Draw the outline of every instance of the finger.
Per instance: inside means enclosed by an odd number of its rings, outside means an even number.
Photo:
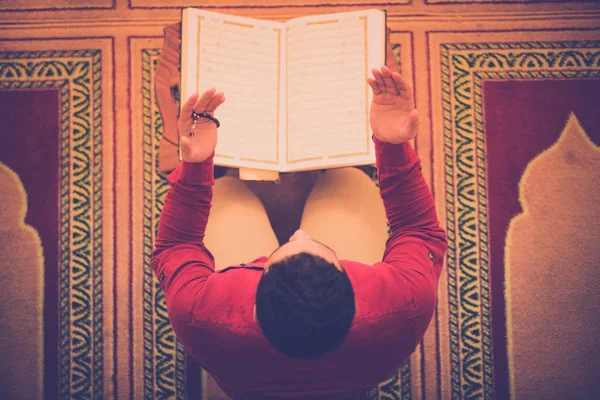
[[[384,65],[381,69],[387,92],[393,95],[399,95],[400,93],[399,89],[396,86],[393,78],[392,77],[392,73],[388,67]]]
[[[224,93],[222,92],[218,92],[210,99],[208,103],[204,112],[211,113],[215,111],[215,110],[221,102],[222,98],[224,98]]]
[[[376,81],[375,80],[371,78],[367,78],[367,82],[372,89],[374,94],[380,94],[381,92],[377,85]]]
[[[204,112],[209,102],[212,98],[216,90],[216,88],[210,88],[204,92],[196,102],[193,108],[193,111],[198,112],[196,113]]]
[[[223,94],[223,96],[218,99],[217,99],[215,103],[210,105],[208,110],[210,110],[206,112],[213,113],[214,113],[219,106],[225,102],[225,97]]]
[[[218,101],[212,110],[212,112],[216,111],[216,110],[219,106],[225,102],[226,98],[224,94],[223,95],[220,100],[221,101]]]
[[[378,87],[377,83],[374,79],[368,78],[367,77],[367,82],[370,86],[372,88],[373,92],[374,95],[378,95],[382,93],[381,89]]]
[[[416,135],[417,135],[419,126],[418,112],[417,109],[413,109],[409,115],[409,130],[412,134],[413,139]]]
[[[393,72],[399,72],[399,70],[396,58],[393,52],[392,43],[388,40],[387,47],[387,56],[386,54],[387,59],[386,66]]]
[[[193,93],[188,99],[183,106],[181,110],[181,115],[185,117],[191,118],[191,113],[196,102],[198,98],[198,93]]]
[[[392,72],[392,77],[395,83],[397,88],[401,91],[410,91],[410,87],[408,84],[400,74],[396,72]]]
[[[413,100],[413,94],[412,90],[409,85],[400,74],[396,73],[392,73],[392,77],[397,87],[400,91],[400,96],[404,99],[410,101],[412,104]]]
[[[382,92],[385,92],[386,91],[384,78],[379,70],[375,68],[373,68],[372,71],[374,77],[379,88]]]

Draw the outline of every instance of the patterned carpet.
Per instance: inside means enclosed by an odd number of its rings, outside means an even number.
[[[43,360],[43,380],[46,390],[62,397],[102,397],[104,320],[103,284],[103,187],[104,181],[103,170],[101,97],[100,82],[102,76],[99,50],[76,50],[72,51],[43,51],[0,52],[0,105],[3,110],[0,125],[6,134],[0,157],[3,168],[17,175],[26,194],[13,208],[5,207],[7,214],[22,206],[29,210],[24,222],[40,235],[43,267],[24,271],[5,282],[10,286],[22,287],[24,281],[45,281],[41,286],[27,285],[22,289],[35,299],[36,319],[29,319],[24,329],[32,332],[44,331],[35,346],[41,353],[30,357]],[[27,366],[32,361],[22,357],[22,346],[16,346],[13,340],[20,338],[11,334],[4,344],[3,359]],[[14,302],[16,306],[7,308],[7,315],[19,316],[19,300],[4,291],[2,303]],[[9,398],[21,398],[23,388],[42,391],[38,384],[18,386]],[[3,257],[2,271],[14,269],[13,259]],[[2,247],[14,246],[14,237],[3,235]],[[5,185],[3,189],[9,192],[18,189]],[[39,378],[34,374],[31,378],[33,384]]]
[[[371,399],[593,399],[600,391],[596,333],[600,331],[599,248],[600,212],[598,208],[600,136],[600,24],[585,13],[599,14],[593,3],[570,4],[569,19],[557,18],[561,4],[489,4],[485,1],[431,1],[360,5],[387,9],[395,55],[404,75],[412,83],[421,115],[421,131],[415,143],[450,242],[445,271],[441,277],[436,314],[419,348],[391,379],[380,384]],[[165,173],[161,168],[161,139],[167,130],[155,95],[158,61],[163,49],[163,29],[179,18],[179,7],[165,1],[97,1],[82,10],[79,2],[63,0],[54,8],[35,0],[23,11],[23,2],[8,2],[0,9],[0,121],[0,277],[4,285],[0,301],[0,350],[0,394],[9,399],[226,399],[213,380],[188,358],[171,331],[161,291],[149,268],[150,253],[166,189]],[[234,11],[269,17],[279,11],[277,2],[270,0],[261,9],[228,0]],[[332,7],[312,1],[289,4],[285,16],[324,11]],[[267,207],[283,238],[292,227],[281,222],[283,196]],[[298,205],[310,188],[312,176],[294,178]],[[451,11],[444,22],[437,18],[442,9]],[[492,9],[501,16],[477,18]],[[260,197],[265,185],[253,184]],[[470,15],[466,6],[482,13]],[[206,6],[218,12],[220,4]]]
[[[547,336],[547,326],[536,325],[534,316],[548,313],[553,285],[535,285],[539,292],[532,292],[535,279],[543,279],[550,267],[547,260],[538,260],[539,264],[508,264],[505,254],[513,243],[506,235],[510,221],[522,211],[524,194],[518,189],[524,173],[534,158],[559,139],[571,112],[581,120],[592,144],[590,152],[597,152],[600,141],[599,119],[595,105],[599,100],[599,41],[582,41],[510,43],[440,43],[441,82],[444,148],[446,217],[450,246],[447,258],[447,297],[439,303],[440,310],[448,309],[451,393],[453,398],[508,397],[536,398],[541,393],[549,393],[550,398],[558,398],[557,389],[599,388],[582,364],[570,365],[580,373],[573,372],[570,381],[550,385],[546,376],[566,377],[562,367],[546,371],[545,389],[527,376],[538,374],[533,359],[528,360],[529,374],[519,368],[521,378],[511,384],[509,378],[519,366],[507,348],[507,314],[520,313],[520,325],[510,327],[508,341],[517,340],[509,335],[524,329],[530,336],[518,335],[518,347],[547,351],[563,347],[569,342],[573,347],[570,351],[583,350],[597,354],[597,349],[588,344],[591,333],[587,328],[575,328],[571,333],[586,340],[577,343],[558,336]],[[600,180],[598,170],[584,164],[591,176],[570,189],[579,196],[595,188]],[[517,304],[506,291],[518,289],[537,299],[537,303]],[[561,314],[573,313],[587,319],[578,310],[580,305],[575,300],[560,303]],[[549,175],[536,177],[535,190],[545,190],[559,172],[555,171]],[[564,201],[569,194],[561,191],[545,198],[541,205]],[[565,272],[598,275],[593,263],[578,271],[565,267]],[[513,272],[509,276],[506,269],[517,270],[526,266],[535,269],[527,279]],[[564,239],[574,248],[585,249],[579,235]],[[600,294],[581,281],[579,288],[596,299]],[[587,248],[596,260],[600,250],[597,244]],[[571,294],[574,287],[559,287],[564,295]],[[548,213],[546,219],[564,218],[564,215]],[[593,316],[589,326],[597,326],[597,319]],[[590,221],[598,225],[598,213]],[[531,252],[539,244],[531,243]],[[567,279],[558,274],[555,279]]]

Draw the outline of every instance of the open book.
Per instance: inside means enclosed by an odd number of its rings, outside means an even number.
[[[214,115],[221,121],[214,161],[216,165],[251,168],[286,172],[356,165],[374,164],[375,158],[369,119],[372,92],[366,81],[372,69],[385,65],[386,45],[386,11],[366,10],[296,18],[284,23],[186,8],[182,15],[182,43],[181,100],[185,100],[195,92],[201,93],[211,87],[224,92],[227,99]]]

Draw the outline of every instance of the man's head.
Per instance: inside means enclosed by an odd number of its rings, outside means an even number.
[[[265,265],[265,269],[257,288],[255,313],[258,322],[267,340],[279,351],[293,358],[312,359],[320,357],[340,346],[349,332],[356,309],[353,288],[334,251],[314,239],[299,229],[287,242],[272,253]]]

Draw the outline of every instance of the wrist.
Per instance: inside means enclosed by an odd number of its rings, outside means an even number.
[[[383,134],[377,129],[372,129],[372,135],[375,140],[380,143],[390,144],[394,145],[404,143],[409,141],[413,138],[406,135],[400,135],[396,134],[392,135],[388,134]]]
[[[409,142],[411,140],[406,138],[404,139],[396,139],[396,141],[392,140],[384,140],[379,138],[375,132],[373,132],[372,138],[377,148],[378,145],[383,146],[389,146],[398,145]]]
[[[177,172],[179,179],[191,184],[202,184],[200,185],[211,184],[214,180],[214,172],[213,155],[201,162],[192,162],[183,160],[178,167]]]
[[[214,157],[214,148],[211,150],[206,149],[198,150],[186,151],[182,148],[181,160],[190,163],[203,163],[210,159]]]
[[[381,141],[373,135],[372,138],[374,142],[377,162],[379,165],[392,166],[401,166],[406,164],[411,161],[413,157],[417,156],[412,146],[409,141],[405,141],[398,143],[393,143]]]

